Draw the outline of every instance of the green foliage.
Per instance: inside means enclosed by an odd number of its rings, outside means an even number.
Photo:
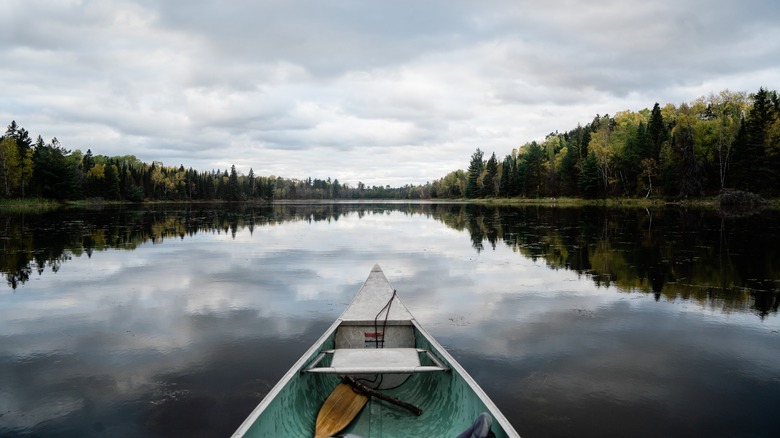
[[[584,198],[595,198],[599,195],[600,180],[597,159],[595,153],[590,153],[586,158],[582,166],[578,181],[578,187],[581,193]]]
[[[230,174],[228,178],[227,197],[230,201],[237,201],[242,200],[242,194],[240,190],[237,171],[234,164],[231,168]]]
[[[483,179],[483,196],[494,197],[497,193],[497,185],[499,180],[498,167],[498,163],[494,152],[491,157],[487,162],[485,175]]]
[[[559,169],[560,178],[562,187],[562,194],[565,196],[571,196],[577,194],[579,173],[577,165],[578,165],[578,160],[576,148],[573,144],[569,143],[563,151]]]
[[[700,196],[704,194],[704,186],[706,183],[706,176],[704,170],[704,165],[701,155],[696,151],[694,138],[695,132],[696,116],[692,108],[687,105],[683,104],[680,109],[676,125],[672,131],[672,152],[677,156],[675,161],[678,163],[679,168],[677,185],[679,188],[679,197]]]
[[[0,138],[2,142],[0,149],[0,182],[3,186],[0,190],[1,196],[6,198],[17,197],[26,198],[27,189],[32,178],[34,169],[32,141],[27,130],[18,126],[14,120],[8,127],[4,136]]]
[[[50,144],[39,144],[36,148],[34,156],[35,173],[34,188],[44,198],[60,200],[71,199],[79,195],[79,180],[76,166],[69,160],[70,152],[61,146],[55,137]]]
[[[20,168],[20,159],[18,150],[15,139],[8,137],[3,137],[0,141],[0,195],[4,198],[11,198],[16,192],[17,187],[19,186],[21,177]]]
[[[527,197],[539,197],[543,195],[541,191],[544,174],[545,152],[536,142],[532,142],[521,149],[520,156],[520,162],[518,166],[518,172],[520,176],[521,184],[521,193]]]
[[[567,132],[549,134],[541,144],[534,141],[527,143],[498,162],[494,152],[486,163],[482,149],[473,153],[467,171],[456,170],[430,183],[392,188],[388,186],[367,186],[361,182],[354,188],[335,179],[290,179],[273,176],[243,175],[233,166],[228,170],[197,171],[183,166],[166,166],[161,162],[144,163],[132,155],[111,157],[67,150],[54,139],[47,145],[39,135],[33,144],[27,130],[12,121],[0,140],[0,199],[39,197],[64,200],[90,197],[138,202],[144,200],[178,201],[217,200],[231,201],[289,199],[401,199],[511,197],[541,198],[545,197],[652,196],[714,196],[727,187],[751,191],[770,197],[780,196],[780,99],[777,92],[762,88],[753,94],[724,91],[679,106],[654,104],[652,109],[617,112],[614,117],[596,115],[591,122]]]
[[[668,128],[663,118],[660,106],[656,101],[653,107],[648,125],[648,134],[651,148],[649,157],[657,161],[660,159],[660,155],[663,144],[668,140]]]
[[[357,189],[341,183],[336,179],[287,179],[279,177],[257,177],[251,168],[248,175],[241,175],[233,165],[229,170],[216,170],[201,172],[179,166],[166,166],[160,162],[144,163],[132,155],[111,157],[93,154],[90,148],[85,154],[77,150],[72,152],[62,147],[55,137],[48,145],[39,136],[32,148],[18,146],[30,144],[28,132],[12,121],[4,136],[0,137],[0,199],[15,199],[23,196],[22,185],[32,195],[55,200],[76,200],[90,198],[136,202],[147,201],[180,201],[217,200],[227,201],[270,200],[277,198],[306,199],[358,198],[375,199],[385,198],[416,199],[444,196],[455,198],[462,197],[465,184],[465,172],[455,171],[446,182],[446,189],[436,193],[441,184],[428,184],[424,186],[384,187],[366,187],[362,182]]]
[[[482,196],[482,188],[480,182],[482,178],[482,173],[485,166],[483,159],[483,152],[478,148],[472,155],[468,171],[468,176],[464,196],[467,198],[477,198]]]
[[[498,197],[510,197],[520,195],[530,198],[569,196],[590,198],[598,196],[662,196],[671,197],[714,196],[726,187],[755,191],[766,196],[780,196],[780,98],[776,92],[762,89],[748,98],[746,93],[725,90],[680,106],[655,104],[651,110],[617,112],[614,117],[596,115],[591,123],[561,134],[554,133],[547,136],[543,144],[532,142],[521,147],[517,154],[508,155],[499,167],[498,182],[480,167],[472,155],[468,198],[483,196],[481,183],[488,182],[496,185]]]
[[[509,197],[514,196],[513,189],[513,176],[515,173],[515,167],[516,159],[511,155],[507,155],[504,160],[501,167],[502,170],[499,185],[498,195],[501,197]]]
[[[467,174],[462,170],[458,170],[449,173],[444,177],[439,180],[435,180],[431,185],[431,198],[450,199],[460,198],[464,197],[465,189],[467,182]]]

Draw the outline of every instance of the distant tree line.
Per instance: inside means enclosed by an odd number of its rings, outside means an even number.
[[[398,187],[341,184],[338,179],[291,179],[278,176],[257,176],[251,168],[247,175],[239,174],[233,166],[228,170],[197,171],[183,166],[166,166],[160,162],[144,163],[132,155],[109,157],[65,149],[55,137],[48,144],[39,135],[34,142],[27,131],[13,120],[0,140],[0,199],[38,197],[60,200],[95,198],[132,201],[155,200],[216,200],[235,201],[289,199],[403,199],[513,197],[533,198],[566,196],[584,198],[654,196],[680,198],[713,195],[725,188],[739,189],[774,197],[780,196],[780,100],[777,92],[760,88],[756,94],[725,91],[678,106],[654,104],[653,108],[594,117],[590,123],[563,133],[550,133],[541,144],[533,140],[499,160],[494,153],[486,160],[481,148],[473,154],[467,171],[457,170],[431,183]]]
[[[467,172],[455,171],[426,187],[432,197],[447,198],[521,197],[530,198],[566,196],[587,198],[608,197],[651,197],[681,198],[713,195],[725,188],[733,188],[775,197],[780,195],[780,102],[777,92],[761,89],[755,94],[725,91],[677,107],[668,104],[662,108],[657,102],[651,110],[620,112],[613,116],[596,116],[591,123],[563,133],[550,133],[542,143],[530,142],[513,151],[500,160],[493,153],[487,160],[480,148],[473,154]]]
[[[58,200],[77,200],[91,198],[139,202],[145,200],[215,200],[234,201],[290,199],[397,199],[422,196],[420,187],[408,185],[397,189],[386,186],[367,186],[361,182],[355,187],[340,183],[338,179],[289,179],[273,176],[257,176],[251,168],[247,175],[239,174],[234,165],[228,170],[197,171],[183,166],[166,166],[160,162],[144,163],[132,155],[110,157],[102,155],[94,155],[89,148],[84,154],[79,150],[69,151],[55,138],[47,143],[39,135],[34,142],[27,131],[13,120],[0,140],[0,199],[39,197]]]

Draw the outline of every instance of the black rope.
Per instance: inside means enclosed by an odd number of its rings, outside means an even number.
[[[391,307],[393,300],[396,296],[397,291],[394,289],[390,298],[383,308],[377,313],[374,319],[374,333],[377,337],[375,343],[375,348],[380,348],[384,348],[385,333]],[[381,374],[375,374],[373,379],[361,378],[355,380],[365,382],[373,385],[375,384],[377,388],[382,385],[383,375]],[[381,343],[381,347],[380,346],[378,324],[380,316],[383,312],[386,312],[382,326]]]
[[[384,348],[385,333],[391,307],[394,298],[396,297],[397,292],[394,288],[393,293],[388,301],[385,305],[377,314],[374,319],[374,332],[378,337],[378,320],[382,312],[386,311],[384,320],[382,328],[381,343],[382,343],[381,347],[379,345],[379,339],[375,344],[375,348],[379,348]]]

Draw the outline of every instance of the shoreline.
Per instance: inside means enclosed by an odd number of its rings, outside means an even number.
[[[263,205],[330,204],[372,204],[376,203],[391,204],[418,203],[447,203],[474,204],[494,206],[535,206],[565,208],[592,206],[610,208],[647,208],[690,207],[710,209],[720,209],[718,197],[706,197],[681,200],[666,200],[659,198],[606,198],[594,199],[572,198],[488,198],[466,199],[319,199],[286,199],[270,201],[262,200],[239,201],[209,200],[159,200],[138,202],[122,201],[110,201],[98,199],[71,201],[59,201],[41,198],[0,200],[0,210],[30,210],[72,208],[89,208],[109,206],[123,206],[134,205],[145,206],[178,204],[195,205]],[[780,209],[780,199],[767,199],[766,209]]]

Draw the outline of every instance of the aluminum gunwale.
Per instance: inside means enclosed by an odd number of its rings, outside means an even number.
[[[260,418],[263,413],[291,381],[305,371],[318,372],[306,365],[315,366],[330,349],[325,350],[324,345],[335,336],[336,330],[341,326],[361,325],[370,321],[373,325],[376,312],[393,299],[387,322],[388,325],[412,325],[414,329],[429,345],[429,350],[418,349],[419,352],[425,352],[438,367],[418,367],[422,368],[431,368],[416,371],[443,371],[442,367],[448,368],[447,372],[458,375],[491,414],[493,421],[498,423],[508,437],[520,437],[514,428],[485,392],[468,373],[447,351],[438,341],[425,330],[400,300],[379,266],[375,264],[371,273],[345,310],[324,333],[295,363],[283,376],[255,408],[234,433],[233,437],[243,437]]]

